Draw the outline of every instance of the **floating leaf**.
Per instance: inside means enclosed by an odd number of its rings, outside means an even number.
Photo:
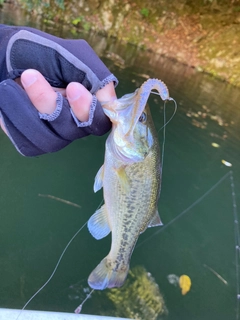
[[[213,142],[211,145],[215,148],[219,148],[221,146],[218,144]]]
[[[191,285],[191,280],[189,276],[185,275],[181,275],[179,279],[179,285],[182,290],[182,295],[184,295],[188,292],[190,291]]]
[[[232,167],[232,164],[229,162],[225,160],[220,161],[226,166],[228,167]]]

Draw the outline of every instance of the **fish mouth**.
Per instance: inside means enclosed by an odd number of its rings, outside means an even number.
[[[115,124],[121,122],[121,116],[122,112],[126,112],[126,117],[127,119],[131,119],[132,115],[132,110],[135,104],[136,96],[137,93],[139,89],[138,89],[133,92],[134,93],[124,95],[124,96],[119,99],[114,99],[107,102],[100,103],[106,116],[110,118],[111,122]],[[126,128],[126,124],[125,122],[125,126]],[[129,127],[128,124],[127,127]]]
[[[140,117],[144,110],[146,106],[151,90],[145,90],[145,83],[139,88],[141,89],[136,90],[135,93],[136,97],[135,97],[131,115],[131,119],[127,133],[125,135],[126,138],[129,138],[133,133],[133,131],[138,122]]]
[[[167,87],[163,82],[157,79],[149,79],[143,83],[141,87],[133,92],[134,93],[124,95],[122,98],[107,102],[102,104],[103,109],[105,114],[109,117],[113,124],[121,123],[121,137],[131,143],[134,143],[133,132],[138,122],[141,115],[146,107],[147,102],[152,90],[157,90],[163,101],[170,99]],[[124,117],[122,116],[124,112]]]
[[[117,100],[107,102],[102,104],[103,112],[104,110],[105,115],[109,117],[112,122],[116,124],[121,121],[122,116],[125,120],[126,119],[130,121],[125,121],[123,126],[121,126],[122,135],[125,139],[129,140],[132,133],[145,107],[148,98],[147,96],[146,102],[139,105],[139,99],[140,101],[139,92],[141,93],[142,85],[140,89],[136,89],[134,93],[124,95],[124,96]],[[122,115],[124,112],[124,118]],[[148,95],[149,97],[150,91]]]
[[[125,109],[133,105],[135,96],[136,96],[137,92],[140,89],[136,89],[135,92],[128,94],[125,95],[119,99],[115,98],[109,101],[101,103],[103,109],[106,110],[113,111],[113,110],[117,112]]]
[[[112,110],[114,103],[118,101],[119,100],[115,97],[107,101],[104,101],[100,102],[103,109]]]
[[[166,86],[161,80],[155,79],[147,79],[149,80],[145,81],[139,89],[135,91],[136,96],[134,99],[134,104],[132,112],[131,120],[128,132],[126,133],[126,137],[127,137],[133,134],[132,133],[140,117],[146,106],[147,102],[152,90],[157,90],[163,101],[168,100],[170,100],[169,94],[168,90]]]

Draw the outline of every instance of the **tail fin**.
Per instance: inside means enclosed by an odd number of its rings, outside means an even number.
[[[122,268],[116,271],[112,269],[111,263],[109,263],[109,261],[107,257],[106,256],[94,270],[93,270],[88,279],[88,283],[90,287],[96,290],[103,290],[107,288],[119,287],[122,286],[127,276],[129,268],[128,264],[124,269]]]

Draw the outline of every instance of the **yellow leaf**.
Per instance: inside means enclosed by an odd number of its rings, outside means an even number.
[[[182,290],[182,295],[184,295],[188,292],[190,291],[191,285],[191,280],[189,276],[185,275],[181,275],[179,279],[179,285]]]

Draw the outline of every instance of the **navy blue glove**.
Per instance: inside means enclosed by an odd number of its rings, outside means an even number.
[[[35,156],[46,153],[58,151],[76,139],[92,134],[97,135],[105,134],[111,127],[111,123],[104,113],[94,94],[107,84],[113,81],[116,85],[118,81],[103,63],[85,40],[65,40],[28,27],[12,27],[0,24],[0,116],[12,141],[19,152],[26,156]],[[37,69],[53,87],[65,88],[71,82],[78,82],[85,86],[93,95],[88,122],[80,122],[73,114],[66,98],[58,93],[56,110],[51,115],[41,114],[33,106],[26,93],[14,80],[20,76],[25,69]]]

